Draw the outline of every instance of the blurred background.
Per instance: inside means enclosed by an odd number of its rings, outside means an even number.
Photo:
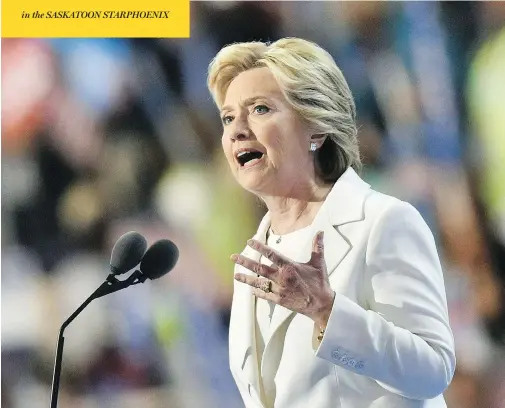
[[[228,369],[227,336],[233,272],[229,254],[242,250],[265,211],[254,198],[240,189],[231,177],[220,149],[221,124],[205,83],[208,63],[221,47],[232,42],[296,36],[315,41],[331,53],[345,74],[357,102],[360,141],[365,168],[363,176],[374,188],[408,201],[418,208],[434,232],[444,268],[450,317],[457,349],[458,369],[445,398],[450,408],[505,408],[505,99],[505,2],[220,2],[191,2],[191,39],[2,39],[1,350],[1,405],[5,408],[48,407],[56,342],[60,324],[104,281],[113,244],[121,234],[134,229],[144,235],[150,244],[163,237],[176,241],[181,253],[179,264],[168,276],[94,301],[67,330],[59,406],[78,408],[138,407],[149,408],[243,407]]]

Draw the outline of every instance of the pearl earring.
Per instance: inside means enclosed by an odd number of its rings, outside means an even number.
[[[315,142],[311,142],[310,145],[310,147],[309,151],[314,152],[317,148],[317,144]]]

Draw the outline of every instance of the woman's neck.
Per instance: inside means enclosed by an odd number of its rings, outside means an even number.
[[[283,235],[298,230],[311,224],[327,195],[331,189],[331,185],[318,185],[308,189],[297,189],[295,194],[289,194],[285,196],[274,196],[262,197],[269,210],[271,217],[271,228],[273,233],[277,235]]]

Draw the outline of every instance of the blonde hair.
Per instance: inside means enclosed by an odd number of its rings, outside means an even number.
[[[237,75],[252,68],[268,67],[276,79],[287,101],[316,134],[326,134],[325,143],[314,153],[316,173],[325,181],[335,181],[349,166],[358,171],[361,169],[356,123],[356,109],[350,89],[342,73],[329,53],[313,42],[297,38],[284,38],[272,43],[254,42],[236,43],[223,47],[209,65],[207,84],[217,106],[221,109],[229,85]]]

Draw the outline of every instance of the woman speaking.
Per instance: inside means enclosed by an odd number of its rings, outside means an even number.
[[[443,276],[432,233],[418,212],[410,204],[372,190],[358,175],[361,165],[357,139],[354,101],[346,81],[331,56],[316,44],[301,39],[285,38],[270,44],[259,42],[239,43],[223,47],[209,66],[208,86],[221,114],[223,127],[222,146],[234,177],[240,185],[260,198],[269,209],[255,234],[241,254],[231,255],[235,264],[235,281],[229,337],[231,371],[247,408],[355,408],[446,407],[442,394],[451,381],[455,367],[454,342],[449,324]]]

